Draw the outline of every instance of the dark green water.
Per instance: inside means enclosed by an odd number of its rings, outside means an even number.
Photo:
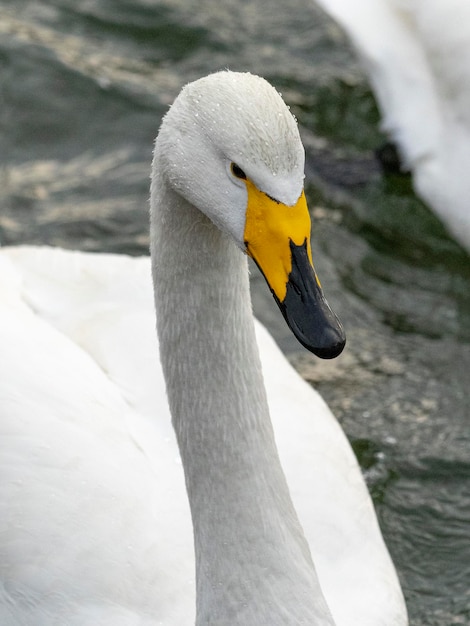
[[[148,176],[152,145],[162,115],[184,82],[224,67],[264,74],[283,94],[300,123],[307,152],[307,190],[314,217],[314,251],[317,267],[331,303],[343,320],[348,334],[347,353],[332,363],[319,362],[300,352],[274,309],[262,281],[254,280],[254,305],[258,316],[265,321],[303,374],[315,383],[340,419],[358,455],[375,500],[382,528],[402,579],[412,626],[451,626],[470,623],[470,435],[469,431],[470,335],[470,258],[450,239],[434,216],[415,198],[408,178],[383,176],[372,153],[382,143],[375,104],[352,53],[338,29],[308,0],[277,1],[181,0],[43,0],[0,0],[0,244],[35,242],[92,250],[146,253],[148,238],[147,212]]]

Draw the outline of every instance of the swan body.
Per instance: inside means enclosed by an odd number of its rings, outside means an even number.
[[[347,0],[317,0],[319,4],[345,29],[362,60],[381,112],[383,128],[397,144],[406,167],[411,169],[416,192],[435,212],[460,244],[470,252],[470,211],[468,207],[470,188],[468,173],[470,166],[470,4],[464,0],[362,0],[352,3]]]
[[[275,276],[259,242],[238,240],[248,232],[239,216],[256,192],[248,184],[263,188],[277,206],[294,205],[302,190],[302,159],[294,123],[281,99],[264,80],[249,75],[224,72],[188,85],[165,118],[156,144],[152,178],[152,266],[159,341],[155,335],[150,259],[25,247],[0,249],[0,331],[2,346],[0,365],[0,581],[0,623],[6,626],[208,624],[317,624],[323,626],[403,626],[407,615],[396,574],[381,536],[370,498],[347,440],[322,398],[292,370],[264,328],[252,319],[249,297],[246,258],[238,248],[245,244],[270,280]],[[257,150],[256,131],[250,147],[236,138],[252,129],[241,105],[248,100],[255,117],[257,105],[281,133],[271,141],[286,143],[271,172]],[[239,127],[231,142],[243,151],[227,156],[229,136],[223,159],[219,150],[223,140],[215,126],[209,133],[198,117],[208,110],[228,126],[234,111],[218,109],[224,94],[239,113]],[[327,329],[313,346],[323,354],[341,349],[341,331],[324,301],[315,320]],[[201,199],[207,214],[200,213],[196,183],[204,173],[205,186],[222,195]],[[246,158],[237,170],[217,161]],[[305,344],[316,331],[296,329]],[[292,310],[285,318],[295,328]],[[265,141],[260,151],[272,156]]]

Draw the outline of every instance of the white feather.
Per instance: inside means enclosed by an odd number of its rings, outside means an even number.
[[[405,163],[412,171],[416,192],[436,213],[458,242],[470,251],[470,211],[468,207],[470,184],[468,173],[470,166],[470,4],[465,0],[359,0],[353,3],[346,0],[317,0],[320,5],[345,29],[357,50],[367,73],[381,112],[383,128],[397,144]]]
[[[193,535],[179,449],[175,440],[158,351],[149,259],[65,251],[60,249],[22,247],[0,249],[0,581],[0,622],[2,626],[175,625],[195,623],[195,594]],[[291,368],[265,329],[256,323],[256,333],[275,436],[292,497],[309,542],[323,593],[338,626],[401,626],[406,623],[406,612],[397,577],[379,530],[373,507],[354,455],[340,427],[320,396]],[[277,607],[278,570],[296,572],[300,564],[282,562],[283,549],[291,543],[286,529],[285,544],[274,545],[275,564],[249,590],[255,607],[266,602],[264,587],[267,580],[273,603],[262,610],[275,611],[280,624],[290,623],[287,617],[304,610],[288,601]],[[194,359],[190,379],[168,381],[183,396],[187,387],[201,404],[238,406],[246,389],[214,390],[214,398],[204,397],[212,382],[200,379],[198,358]],[[238,571],[236,563],[223,572],[236,585],[222,590],[231,610],[243,615],[247,605],[237,601],[249,572]],[[192,458],[197,465],[237,444],[244,415],[230,427],[225,440],[209,441],[207,451]],[[247,552],[251,568],[265,548],[255,542],[244,546],[247,528],[239,528],[235,519],[228,535],[236,552]],[[199,234],[207,232],[207,250],[195,246],[191,254],[209,262],[211,230],[203,220],[189,232],[197,243]],[[233,278],[219,264],[211,277],[219,289]],[[313,602],[323,616],[322,593],[312,588],[312,597],[305,598],[305,616]],[[214,493],[203,503],[204,513],[224,510],[224,500],[214,501]],[[181,327],[180,336],[190,354],[198,342]],[[233,258],[240,259],[240,275],[246,280],[246,266],[239,251],[233,246]],[[273,519],[266,517],[266,527],[252,531],[268,537]],[[183,268],[170,267],[165,270],[177,281]],[[230,624],[268,623],[234,617]],[[235,452],[241,458],[250,454],[251,442]],[[206,557],[224,563],[224,556],[215,550]],[[216,366],[207,355],[203,366],[216,373]],[[192,477],[202,486],[209,477],[203,473]],[[276,476],[276,462],[267,471],[267,481]],[[200,327],[202,339],[218,329]],[[239,369],[251,372],[251,363],[238,363]],[[317,624],[333,624],[326,613]],[[288,581],[294,598],[297,581]],[[210,429],[211,422],[201,422],[200,430]],[[228,359],[238,359],[235,346]],[[179,319],[165,320],[178,328]],[[200,593],[210,600],[212,589]],[[247,346],[257,360],[255,346]],[[185,294],[184,284],[175,288]],[[258,466],[260,477],[266,468]]]

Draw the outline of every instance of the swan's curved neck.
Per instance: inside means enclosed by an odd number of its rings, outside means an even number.
[[[208,219],[157,178],[152,184],[152,254],[160,348],[170,405],[184,468],[194,527],[197,589],[197,624],[309,624],[333,625],[320,590],[308,548],[292,505],[276,449],[265,394],[252,317],[246,258]]]

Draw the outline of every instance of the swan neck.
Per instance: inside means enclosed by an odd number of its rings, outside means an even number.
[[[152,252],[159,341],[170,406],[184,469],[193,522],[196,560],[197,604],[197,624],[275,624],[298,623],[333,624],[319,588],[310,553],[291,501],[278,456],[268,410],[252,316],[246,256],[203,215],[160,180],[152,185]]]

